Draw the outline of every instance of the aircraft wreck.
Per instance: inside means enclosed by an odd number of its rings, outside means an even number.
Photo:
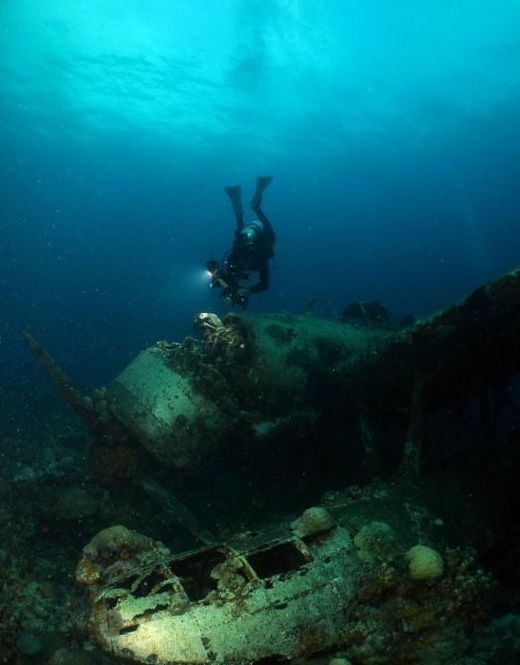
[[[317,647],[329,647],[337,643],[353,593],[348,559],[343,560],[343,551],[350,546],[350,539],[345,529],[335,529],[327,538],[307,543],[295,536],[286,536],[267,543],[254,537],[174,556],[159,544],[148,541],[147,547],[137,553],[130,570],[116,560],[100,571],[98,580],[91,585],[92,569],[105,553],[98,554],[100,541],[114,538],[114,530],[124,531],[123,527],[112,527],[111,532],[99,534],[87,547],[78,568],[78,579],[94,589],[92,620],[96,639],[109,652],[141,662],[212,663],[247,662],[269,657],[289,658],[305,652],[305,634],[316,630]],[[128,531],[126,538],[131,542],[138,537]]]
[[[91,428],[98,446],[106,450],[118,443],[147,452],[146,464],[182,469],[196,466],[220,449],[232,452],[246,442],[295,441],[319,423],[341,412],[343,418],[359,421],[368,460],[377,465],[377,447],[370,423],[382,415],[399,414],[406,419],[408,432],[403,445],[402,474],[418,475],[421,464],[422,428],[425,414],[441,405],[458,406],[508,378],[520,368],[520,348],[517,343],[520,327],[520,269],[475,290],[461,301],[432,316],[401,327],[392,324],[391,316],[367,318],[367,307],[354,307],[355,318],[334,320],[305,315],[267,314],[229,314],[221,320],[216,314],[200,313],[194,320],[200,339],[188,338],[181,342],[161,341],[141,352],[107,389],[95,390],[91,396],[83,395],[28,332],[24,337],[66,401]]]
[[[228,542],[174,555],[161,543],[118,525],[101,531],[85,547],[75,575],[89,593],[91,637],[107,652],[126,662],[191,665],[275,662],[337,653],[366,665],[391,662],[410,663],[443,662],[448,643],[457,645],[452,655],[463,655],[471,638],[483,629],[482,616],[490,586],[489,577],[478,567],[470,550],[448,550],[442,555],[431,547],[413,544],[419,533],[412,527],[413,515],[403,510],[402,497],[382,496],[364,497],[365,509],[371,510],[388,502],[397,518],[396,530],[386,522],[372,521],[353,529],[353,505],[345,495],[324,508],[312,507],[291,525],[283,523],[272,529],[235,534]]]
[[[422,320],[401,322],[376,303],[358,303],[346,309],[341,320],[322,319],[311,315],[198,314],[194,323],[198,337],[176,342],[162,341],[141,352],[108,386],[87,395],[79,391],[51,357],[28,332],[23,336],[66,402],[91,429],[93,460],[102,460],[101,473],[131,479],[171,520],[191,533],[199,547],[174,552],[159,541],[119,525],[101,530],[85,547],[77,569],[77,581],[85,587],[89,600],[90,635],[103,650],[124,662],[195,665],[260,662],[335,655],[361,665],[460,662],[485,635],[485,606],[491,583],[470,549],[447,545],[438,527],[456,532],[473,520],[463,518],[465,500],[458,505],[459,514],[437,516],[436,509],[420,496],[417,480],[421,472],[426,414],[443,405],[456,408],[506,380],[520,368],[520,269],[476,290],[453,306]],[[214,454],[231,455],[249,446],[253,463],[260,445],[264,453],[309,440],[313,445],[328,446],[321,434],[324,424],[334,420],[340,432],[351,422],[358,427],[367,466],[377,478],[381,471],[375,421],[401,419],[405,434],[394,480],[330,493],[318,507],[292,524],[278,520],[272,525],[222,538],[218,530],[207,530],[160,480],[205,466]]]

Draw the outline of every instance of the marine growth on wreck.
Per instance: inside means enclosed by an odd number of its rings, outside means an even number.
[[[494,570],[492,554],[496,542],[483,544],[491,528],[480,503],[486,499],[466,468],[444,468],[445,448],[435,439],[440,425],[460,437],[458,417],[445,410],[472,404],[482,391],[491,391],[519,363],[517,308],[520,272],[515,270],[433,317],[391,326],[379,319],[360,321],[346,314],[335,320],[308,315],[197,314],[194,321],[195,336],[179,342],[161,341],[140,353],[108,386],[84,395],[28,332],[23,336],[65,400],[86,424],[89,435],[66,456],[41,469],[23,468],[10,483],[12,495],[39,496],[38,507],[27,508],[22,515],[35,529],[49,528],[70,554],[82,543],[75,574],[77,585],[67,584],[65,607],[75,606],[75,625],[69,628],[70,610],[53,608],[52,598],[40,611],[55,618],[44,632],[75,635],[116,661],[148,663],[245,663],[275,660],[342,658],[353,664],[471,662],[485,654],[489,659],[515,648],[515,615],[493,614],[501,570]],[[281,489],[309,474],[310,486],[296,491],[280,506]],[[322,478],[313,477],[318,453],[323,460],[335,459],[337,467]],[[74,461],[81,449],[88,466],[88,482],[75,480]],[[40,494],[42,482],[60,487],[58,504],[54,492]],[[472,327],[479,330],[474,343],[459,343]],[[5,653],[30,646],[10,642],[6,634]],[[14,574],[27,577],[28,570],[8,573],[5,596]],[[17,602],[16,621],[23,621],[23,605]],[[467,380],[478,357],[478,374]],[[495,520],[499,502],[488,507]],[[457,363],[459,381],[449,379]],[[304,506],[314,494],[316,506]]]
[[[431,2],[348,0],[123,0],[0,0],[0,665],[514,665],[520,662],[520,232],[520,30],[520,2],[514,0]]]

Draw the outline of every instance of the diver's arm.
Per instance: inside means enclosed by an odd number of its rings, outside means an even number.
[[[269,262],[266,260],[261,266],[259,270],[260,281],[249,289],[251,293],[257,293],[265,291],[269,288],[270,276]]]

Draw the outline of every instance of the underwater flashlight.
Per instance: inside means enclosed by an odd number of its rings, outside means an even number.
[[[220,267],[218,261],[211,259],[206,263],[207,275],[210,279],[210,287],[226,287],[227,285],[220,273]]]

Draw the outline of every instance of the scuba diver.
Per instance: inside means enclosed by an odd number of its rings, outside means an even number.
[[[249,299],[249,294],[262,292],[268,289],[270,276],[269,261],[274,255],[274,245],[276,237],[271,224],[261,208],[264,191],[272,180],[272,176],[258,176],[256,182],[256,188],[251,203],[251,208],[255,212],[257,219],[245,224],[241,198],[242,186],[231,186],[225,187],[225,191],[230,199],[236,219],[236,228],[232,247],[225,255],[221,266],[217,261],[212,259],[207,262],[207,268],[211,278],[211,287],[222,288],[222,295],[229,304],[247,307]],[[250,272],[259,272],[259,282],[251,287],[243,286],[248,283]]]

